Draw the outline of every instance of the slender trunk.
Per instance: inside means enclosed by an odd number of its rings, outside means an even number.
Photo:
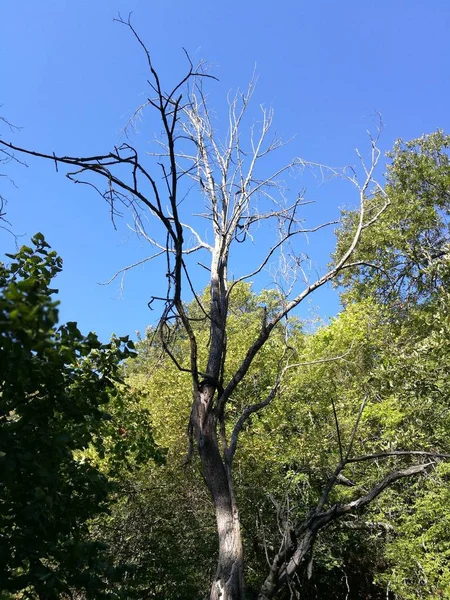
[[[226,463],[226,449],[223,457],[220,452],[216,428],[220,409],[214,408],[214,396],[220,384],[226,352],[226,322],[228,311],[228,302],[226,280],[227,248],[222,233],[217,229],[215,233],[215,249],[211,264],[210,345],[206,372],[209,378],[200,384],[196,401],[197,415],[195,427],[200,458],[202,463],[203,475],[214,502],[218,534],[219,550],[217,570],[210,590],[210,600],[244,600],[243,551],[239,515],[233,488],[230,465]]]
[[[210,596],[210,600],[244,600],[243,553],[239,518],[237,510],[235,506],[228,502],[224,502],[216,506],[216,511],[217,527],[219,539],[219,554],[217,570],[211,589]]]
[[[205,480],[214,501],[216,516],[219,547],[219,552],[217,570],[211,587],[210,600],[244,600],[243,552],[239,516],[234,496],[230,474],[227,470],[220,453],[212,415],[208,415],[198,442],[199,451]]]

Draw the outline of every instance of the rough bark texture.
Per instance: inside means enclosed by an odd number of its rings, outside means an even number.
[[[217,571],[211,589],[210,600],[243,600],[244,596],[243,565],[243,553],[239,519],[236,507],[224,497],[223,502],[216,504],[216,511],[217,525],[219,540],[219,557]]]
[[[239,517],[232,485],[231,474],[225,465],[219,450],[214,415],[210,413],[206,417],[202,424],[202,430],[198,432],[198,448],[201,459],[204,479],[213,499],[216,515],[219,549],[217,570],[211,587],[210,600],[244,600],[243,552]]]

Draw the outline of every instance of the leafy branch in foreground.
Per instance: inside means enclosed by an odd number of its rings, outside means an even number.
[[[112,482],[84,455],[91,444],[101,449],[111,436],[108,429],[111,418],[104,410],[114,396],[117,406],[129,392],[119,383],[123,380],[121,362],[134,354],[133,343],[126,338],[113,338],[109,344],[102,344],[93,332],[84,337],[73,322],[58,326],[58,302],[51,298],[57,290],[51,288],[52,279],[62,270],[62,261],[39,232],[32,239],[32,247],[24,246],[15,254],[8,255],[11,261],[9,265],[0,264],[0,477],[2,482],[0,500],[0,579],[3,598],[23,597],[52,599],[73,597],[72,591],[84,592],[86,598],[119,598],[114,582],[120,580],[124,570],[115,565],[104,544],[91,538],[88,525],[91,518],[107,513]],[[151,432],[146,431],[147,455],[157,456],[157,450],[152,443]]]

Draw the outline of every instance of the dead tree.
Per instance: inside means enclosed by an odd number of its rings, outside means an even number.
[[[254,88],[254,81],[244,93],[238,93],[229,100],[228,135],[222,143],[216,135],[203,90],[204,80],[210,77],[201,66],[195,69],[188,56],[188,68],[184,77],[170,89],[166,89],[153,65],[149,52],[130,21],[119,21],[129,28],[142,48],[148,64],[150,95],[137,113],[149,108],[158,115],[163,134],[156,151],[142,158],[131,144],[125,143],[106,154],[78,157],[32,151],[1,141],[3,148],[53,161],[56,166],[69,166],[67,175],[72,181],[93,186],[109,204],[113,216],[119,203],[128,207],[133,215],[136,230],[155,250],[146,260],[162,257],[166,263],[167,293],[163,298],[151,298],[150,306],[162,302],[162,315],[157,329],[163,348],[180,370],[189,372],[192,379],[192,406],[189,428],[191,453],[196,445],[201,462],[204,478],[215,505],[219,548],[217,570],[211,586],[210,600],[240,600],[244,598],[244,562],[240,520],[233,483],[233,462],[241,432],[250,417],[270,404],[278,395],[285,371],[296,367],[287,348],[279,366],[279,372],[268,395],[248,404],[234,423],[225,427],[227,404],[257,355],[279,323],[316,290],[334,279],[343,270],[362,264],[351,259],[364,230],[374,225],[389,205],[389,198],[374,177],[380,155],[376,137],[371,139],[371,160],[367,165],[360,155],[360,177],[354,169],[335,169],[297,159],[265,176],[260,174],[265,159],[283,144],[277,137],[271,137],[272,111],[261,107],[261,121],[252,127],[246,144],[242,138],[242,127]],[[322,275],[312,279],[307,267],[307,258],[301,248],[302,237],[337,223],[328,221],[306,228],[301,217],[301,208],[307,202],[301,194],[290,200],[285,198],[278,180],[291,170],[311,167],[348,181],[358,195],[359,219],[347,248],[338,261]],[[318,505],[296,531],[296,544],[283,541],[261,590],[260,600],[272,598],[304,562],[319,531],[336,519],[365,506],[396,480],[423,472],[434,460],[391,473],[368,493],[345,506],[327,506],[328,495],[345,465],[354,460],[370,460],[370,457],[352,458],[351,447],[345,456],[341,448],[341,460]],[[255,278],[276,261],[283,267],[283,281],[275,279],[280,301],[280,309],[271,315],[262,309],[259,331],[236,371],[225,380],[227,353],[227,321],[230,297],[237,282]],[[251,271],[234,279],[229,274],[231,248],[240,254],[257,227],[273,224],[274,237],[261,260]],[[183,301],[185,291],[193,295],[211,330],[206,364],[200,364],[194,324]],[[189,256],[201,252],[209,254],[209,265],[200,264],[209,271],[210,302],[205,306],[194,289]],[[197,199],[190,213],[195,215],[190,222],[184,222],[181,210],[187,180],[191,180],[202,198],[202,206]],[[173,351],[173,339],[181,327],[190,340],[190,355],[187,363],[181,363]],[[155,224],[156,234],[147,226],[144,215]],[[150,171],[145,164],[156,161],[158,171]],[[198,225],[201,221],[208,232],[207,238]],[[107,184],[101,189],[98,180]]]

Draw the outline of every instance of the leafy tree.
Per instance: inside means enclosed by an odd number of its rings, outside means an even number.
[[[106,511],[110,484],[104,475],[80,454],[93,442],[101,445],[100,432],[107,416],[103,409],[113,395],[118,403],[121,393],[116,384],[121,381],[121,361],[133,353],[133,344],[126,338],[113,338],[110,344],[102,344],[93,333],[83,336],[73,321],[58,327],[58,302],[52,299],[51,279],[62,269],[62,262],[38,232],[32,240],[32,247],[24,246],[15,254],[8,255],[12,262],[8,265],[0,265],[0,508],[0,586],[3,598],[55,598],[72,597],[71,590],[83,590],[87,598],[114,598],[110,583],[121,574],[110,562],[104,545],[91,539],[88,529],[88,520]]]
[[[394,534],[389,537],[385,553],[388,568],[382,573],[377,575],[377,580],[403,600],[419,600],[426,598],[437,600],[449,597],[450,583],[450,556],[449,485],[449,471],[448,464],[441,464],[431,476],[427,478],[424,486],[416,486],[409,495],[409,502],[396,502],[394,506],[396,513]]]
[[[449,293],[443,290],[432,301],[411,311],[409,322],[403,322],[400,335],[393,352],[385,360],[382,376],[385,388],[391,387],[391,397],[395,398],[396,425],[386,442],[395,447],[411,445],[413,441],[430,450],[437,448],[450,448],[450,423],[448,407],[450,388],[448,365],[450,361],[449,331]],[[376,577],[401,598],[417,600],[424,597],[437,599],[443,597],[448,589],[449,574],[447,557],[450,540],[448,524],[448,464],[439,464],[427,477],[424,485],[415,484],[408,493],[386,498],[379,508],[387,514],[393,527],[385,552],[388,568]]]
[[[450,231],[449,227],[450,205],[450,137],[440,130],[405,143],[399,139],[388,156],[391,160],[387,173],[387,191],[390,202],[389,210],[380,215],[376,227],[362,233],[360,244],[353,255],[363,263],[353,269],[341,272],[338,279],[351,293],[349,297],[359,297],[374,294],[383,301],[412,302],[421,301],[449,285],[450,251]],[[358,211],[345,211],[343,227],[338,233],[337,258],[344,252],[358,220]],[[366,202],[368,214],[377,212],[385,200],[378,195]]]

